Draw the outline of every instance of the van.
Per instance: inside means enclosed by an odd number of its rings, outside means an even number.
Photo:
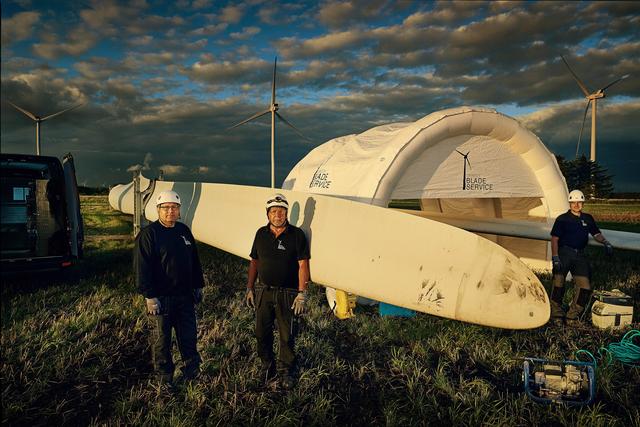
[[[1,273],[62,270],[72,265],[74,261],[82,257],[82,250],[84,235],[74,163],[71,154],[65,155],[62,161],[55,157],[2,153],[0,157],[0,259]]]

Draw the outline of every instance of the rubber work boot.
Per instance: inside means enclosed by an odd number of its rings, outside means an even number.
[[[293,377],[288,373],[285,373],[285,374],[281,376],[280,381],[282,388],[286,390],[291,390],[295,385],[295,381]]]
[[[293,376],[290,368],[286,368],[278,368],[278,374],[280,386],[285,390],[291,390],[295,385],[295,380]]]
[[[262,381],[266,384],[268,383],[275,378],[275,369],[273,363],[263,363],[260,369],[259,373],[261,381]]]
[[[173,384],[173,376],[170,374],[166,374],[162,373],[164,374],[157,374],[156,377],[156,382],[160,385],[172,386]]]
[[[562,326],[564,322],[565,313],[562,307],[562,303],[564,296],[564,286],[553,286],[552,289],[550,299],[551,317],[550,321],[553,326]]]
[[[591,294],[591,289],[583,287],[578,287],[576,291],[576,295],[568,311],[566,316],[567,324],[571,326],[575,326],[580,324],[580,319],[583,313],[585,308],[589,301]],[[578,277],[576,277],[576,283],[579,285],[586,286],[582,283],[578,283]],[[588,282],[586,284],[588,287]]]

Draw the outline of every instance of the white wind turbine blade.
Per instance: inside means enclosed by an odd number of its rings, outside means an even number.
[[[298,129],[292,124],[283,117],[280,113],[276,112],[275,111],[276,116],[286,124],[290,127],[299,135],[306,140],[313,142],[312,140],[307,137]]]
[[[68,111],[72,110],[81,106],[85,104],[83,103],[81,103],[63,110],[53,114],[46,116],[41,119],[41,121],[44,121],[48,119],[52,118],[61,114]]]
[[[274,66],[272,82],[272,92],[271,105],[274,105],[276,101],[276,71],[277,59],[277,55],[274,60]]]
[[[584,127],[588,110],[592,100],[588,100],[585,108],[582,125],[580,129],[580,131],[576,149],[576,158],[578,158],[580,145]]]
[[[10,101],[6,101],[15,108],[20,111],[24,114],[30,118],[35,121],[39,120],[38,119],[35,115],[28,111],[18,106]]]
[[[599,90],[602,91],[603,91],[607,89],[617,83],[629,77],[630,75],[631,74],[627,74],[615,80],[607,85],[601,89]]]
[[[571,68],[568,63],[562,55],[560,55],[561,58],[570,72],[581,89],[586,97],[589,97],[590,94],[588,90],[584,84],[575,73]]]
[[[260,117],[271,112],[271,110],[269,109],[255,114],[247,119],[244,120],[226,129],[230,130],[248,122]]]

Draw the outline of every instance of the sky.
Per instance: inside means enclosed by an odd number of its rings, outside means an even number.
[[[573,159],[587,100],[559,57],[563,55],[591,92],[625,75],[629,77],[610,87],[598,105],[597,161],[611,172],[617,192],[640,192],[640,2],[443,2],[360,0],[348,1],[229,1],[197,0],[67,1],[3,0],[1,14],[1,152],[35,154],[35,123],[9,105],[8,100],[42,117],[83,102],[82,106],[42,123],[42,154],[60,157],[69,151],[74,155],[79,185],[104,186],[130,181],[132,169],[141,167],[145,176],[154,177],[161,168],[167,180],[216,182],[249,185],[270,186],[270,120],[268,115],[231,130],[231,126],[269,107],[274,59],[277,55],[277,101],[282,115],[309,138],[304,139],[280,122],[276,128],[276,183],[279,187],[291,168],[315,147],[335,137],[358,133],[384,123],[415,121],[435,111],[464,105],[487,106],[517,119],[540,138],[551,152]],[[580,151],[588,156],[591,122],[588,114]]]

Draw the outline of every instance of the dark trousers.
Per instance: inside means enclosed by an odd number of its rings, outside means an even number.
[[[571,304],[569,310],[566,314],[566,318],[571,320],[580,317],[589,300],[591,293],[591,286],[590,282],[591,270],[590,265],[583,250],[577,250],[562,245],[557,252],[562,266],[561,270],[553,269],[553,285],[550,298],[551,308],[551,317],[558,318],[565,317],[565,313],[562,306],[565,290],[565,278],[568,272],[571,272],[575,282],[575,293]]]
[[[294,347],[295,341],[295,332],[292,327],[293,317],[291,306],[298,290],[268,287],[256,288],[256,326],[257,350],[264,367],[273,366],[274,356],[273,346],[274,338],[274,321],[277,322],[279,337],[279,351],[277,367],[279,371],[291,371],[294,365],[295,359]]]
[[[152,324],[151,344],[154,368],[159,376],[164,380],[172,381],[175,366],[172,357],[172,331],[174,329],[183,364],[182,372],[185,377],[193,377],[198,373],[201,359],[197,349],[197,332],[195,308],[192,295],[184,296],[171,296],[159,297],[161,308],[161,315],[149,315]]]
[[[562,265],[562,270],[560,271],[553,270],[554,275],[559,275],[563,276],[563,281],[569,271],[573,276],[581,276],[590,279],[591,273],[590,265],[586,256],[583,250],[576,250],[572,248],[564,246],[558,248],[558,255]]]

